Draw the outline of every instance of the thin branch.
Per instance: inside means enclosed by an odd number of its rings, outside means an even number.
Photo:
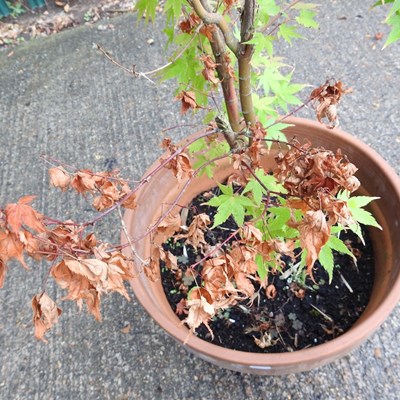
[[[269,20],[267,24],[261,29],[259,30],[263,33],[265,33],[267,29],[276,23],[279,19],[283,15],[291,8],[295,6],[297,3],[301,1],[302,0],[294,0],[289,4],[275,16]],[[267,34],[269,35],[272,33],[271,32]]]
[[[208,258],[212,256],[214,253],[218,251],[228,242],[236,235],[237,235],[240,229],[241,228],[238,228],[229,235],[224,241],[220,243],[216,246],[201,259],[195,263],[191,265],[190,266],[189,268],[193,269],[199,265],[203,262]]]
[[[257,120],[253,103],[252,96],[251,76],[252,70],[251,61],[254,50],[254,45],[247,43],[253,37],[254,29],[254,23],[256,4],[255,0],[245,0],[245,2],[241,16],[241,43],[237,55],[238,59],[239,79],[239,91],[242,111],[247,127],[254,125]]]
[[[170,204],[166,211],[162,214],[152,226],[148,228],[146,232],[142,235],[138,237],[133,239],[134,243],[139,241],[153,232],[165,218],[166,218],[173,208],[177,206],[180,199],[183,195],[192,181],[194,177],[196,177],[204,168],[217,161],[228,157],[232,154],[230,152],[215,158],[208,161],[196,170],[193,173],[190,179],[187,180],[187,181],[177,196],[172,204]]]
[[[228,141],[230,145],[236,141],[236,135],[234,134],[241,130],[240,122],[239,103],[236,91],[234,79],[231,69],[230,61],[225,44],[225,39],[219,28],[212,31],[212,40],[209,42],[217,65],[216,68],[218,76],[221,86],[227,111],[229,122],[233,132]],[[208,0],[202,0],[200,6],[204,8],[205,12],[211,13],[211,9],[207,1]]]
[[[131,69],[127,68],[111,57],[110,53],[101,46],[99,44],[93,43],[94,46],[112,63],[131,75],[137,78],[139,77],[143,77],[155,85],[155,82],[150,79],[147,75],[153,75],[158,73],[165,69],[176,62],[183,54],[195,39],[196,37],[194,34],[191,38],[172,60],[160,67],[150,71],[140,72],[136,71],[136,65],[133,65]],[[198,31],[205,25],[201,24],[197,27],[196,32],[200,32]]]
[[[214,24],[218,26],[222,32],[226,43],[233,53],[237,53],[239,46],[238,40],[235,37],[232,30],[226,21],[223,15],[219,13],[209,12],[203,5],[200,0],[192,0],[192,6],[197,15],[201,18],[205,25],[210,25]]]
[[[123,217],[120,206],[118,206],[117,209],[119,215],[122,228],[124,232],[126,238],[129,244],[130,248],[132,252],[139,260],[143,266],[145,266],[149,265],[149,262],[142,259],[137,252],[132,242],[127,230]]]

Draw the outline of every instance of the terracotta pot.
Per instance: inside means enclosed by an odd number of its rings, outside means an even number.
[[[400,250],[396,238],[400,229],[400,180],[393,170],[376,152],[354,137],[338,129],[329,130],[317,122],[292,117],[288,122],[295,125],[285,130],[288,138],[295,136],[301,139],[309,139],[314,146],[321,146],[334,151],[339,147],[359,169],[357,176],[362,183],[361,193],[382,198],[372,203],[371,210],[384,230],[370,229],[376,260],[375,271],[375,281],[370,302],[361,317],[349,331],[329,342],[310,348],[293,352],[274,354],[251,353],[226,349],[207,342],[189,333],[188,329],[183,325],[170,307],[164,294],[160,280],[152,283],[142,272],[138,271],[138,277],[131,282],[136,297],[148,313],[167,333],[193,353],[203,359],[222,367],[242,372],[263,375],[280,375],[309,370],[323,365],[343,356],[359,345],[375,331],[384,321],[400,299]],[[131,238],[139,238],[146,230],[161,214],[161,207],[164,211],[167,204],[171,204],[184,184],[178,184],[171,171],[164,169],[142,187],[137,195],[138,207],[134,212],[128,210],[125,215],[125,222]],[[215,185],[214,181],[202,177],[194,179],[179,201],[180,205],[187,204],[199,193]],[[144,259],[150,255],[150,243],[148,237],[140,241],[136,248],[139,255]],[[215,179],[227,177],[232,167],[225,161],[215,173]],[[160,164],[158,160],[148,171],[152,170]],[[271,159],[266,163],[272,165]]]

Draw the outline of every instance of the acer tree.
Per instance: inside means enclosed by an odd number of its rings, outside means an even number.
[[[180,215],[169,212],[179,203],[179,197],[165,211],[158,221],[142,233],[152,237],[152,257],[140,261],[142,270],[152,279],[161,261],[175,274],[188,298],[177,307],[177,313],[186,315],[185,322],[193,332],[203,323],[210,329],[208,323],[217,313],[246,299],[253,301],[259,286],[271,300],[277,295],[276,287],[267,281],[270,273],[283,273],[289,263],[312,278],[317,259],[332,280],[334,250],[355,257],[339,236],[345,228],[361,236],[360,223],[380,227],[371,214],[363,209],[373,198],[351,195],[361,184],[355,176],[357,169],[340,150],[332,151],[285,138],[286,118],[308,104],[315,108],[317,119],[333,130],[338,123],[337,110],[343,95],[350,92],[340,81],[330,80],[315,88],[303,102],[296,96],[305,85],[291,82],[292,72],[273,54],[274,44],[278,39],[290,42],[301,37],[300,28],[317,28],[314,4],[297,0],[291,2],[243,0],[165,0],[164,7],[167,25],[165,32],[176,48],[167,66],[147,72],[126,69],[136,77],[174,79],[178,82],[175,99],[181,103],[181,113],[200,111],[204,119],[204,127],[196,139],[180,147],[166,137],[162,143],[165,153],[157,167],[133,186],[117,172],[94,172],[89,169],[76,170],[48,159],[53,165],[49,172],[51,184],[62,191],[73,190],[91,201],[98,215],[94,220],[84,222],[58,221],[37,212],[32,206],[35,196],[26,196],[0,209],[0,286],[4,285],[9,261],[16,260],[26,268],[25,256],[50,262],[49,276],[67,293],[64,299],[75,301],[80,308],[84,305],[97,320],[101,319],[100,307],[102,294],[116,292],[129,299],[125,283],[135,278],[133,260],[123,254],[121,246],[101,242],[92,227],[110,212],[121,212],[122,208],[136,209],[135,192],[163,169],[169,169],[179,182],[185,180],[189,186],[192,177],[205,173],[211,177],[217,160],[231,158],[235,171],[226,182],[218,182],[219,195],[210,195],[206,203],[215,212],[213,217],[199,212],[187,226],[184,206]],[[62,314],[60,309],[45,291],[35,295],[32,301],[35,336],[40,340]],[[199,259],[183,274],[176,256],[162,247],[165,240],[182,241],[196,249]],[[212,248],[205,238],[207,233],[224,224],[231,217],[237,225],[225,240]],[[140,18],[154,19],[157,1],[138,0],[136,6]],[[262,160],[272,145],[280,146],[275,168],[269,172],[262,167]],[[128,238],[130,248],[135,256],[135,238]],[[304,288],[296,287],[296,296],[304,296]],[[266,346],[267,336],[258,340],[260,346]],[[107,57],[116,63],[105,50],[97,46]]]

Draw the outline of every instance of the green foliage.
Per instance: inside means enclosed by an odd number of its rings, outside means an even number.
[[[11,15],[14,19],[15,18],[25,13],[26,11],[26,10],[23,5],[21,0],[17,0],[19,1],[6,1],[6,3],[9,9],[10,9]]]
[[[212,160],[216,159],[228,153],[229,153],[229,146],[227,142],[223,141],[215,141],[212,146],[207,142],[205,138],[201,138],[190,145],[188,149],[190,154],[195,157],[195,162],[193,164],[193,169],[200,169],[199,176],[201,176],[204,172],[210,179],[213,175],[215,164]]]
[[[324,269],[328,273],[329,279],[329,283],[331,283],[333,278],[334,260],[333,251],[350,256],[355,264],[357,264],[357,260],[353,254],[341,239],[336,236],[337,235],[332,234],[328,241],[325,245],[321,250],[319,256],[319,261]]]
[[[349,227],[360,239],[364,244],[364,240],[360,225],[371,226],[379,229],[383,229],[378,223],[371,213],[363,208],[368,205],[371,201],[379,199],[379,197],[363,196],[355,196],[349,197],[347,192],[339,193],[338,198],[346,201],[349,209],[351,213],[353,219],[355,223],[350,225]]]
[[[155,19],[157,4],[158,6],[158,0],[137,0],[135,7],[136,12],[137,11],[138,15],[138,19],[145,17],[146,22],[149,22],[149,20],[153,20]]]
[[[251,198],[252,198],[257,206],[261,205],[263,195],[269,195],[268,191],[283,194],[287,193],[286,189],[281,184],[277,182],[276,178],[272,175],[266,174],[263,169],[257,169],[255,172],[256,179],[255,177],[251,177],[248,182],[242,193],[243,194],[250,193]]]
[[[232,185],[217,184],[223,194],[212,198],[206,204],[210,206],[217,207],[217,212],[214,218],[214,223],[211,229],[224,223],[231,215],[239,227],[242,226],[244,222],[245,215],[247,215],[246,208],[254,206],[254,203],[248,197],[235,193],[234,192]]]
[[[382,0],[375,2],[374,7],[381,5],[388,4],[393,4],[391,8],[388,13],[387,17],[385,21],[391,28],[391,30],[383,48],[384,48],[391,44],[400,39],[400,0]]]

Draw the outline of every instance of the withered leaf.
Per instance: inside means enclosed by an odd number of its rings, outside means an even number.
[[[6,274],[7,267],[5,263],[0,259],[0,288],[2,288],[3,287]]]
[[[181,100],[181,112],[182,114],[186,113],[189,109],[193,109],[194,110],[200,108],[196,101],[196,97],[194,92],[188,91],[183,91],[177,95],[175,99]]]
[[[58,322],[58,317],[61,315],[62,311],[52,299],[48,296],[46,292],[42,292],[42,293],[34,296],[32,300],[33,318],[35,333],[34,333],[36,338],[45,342],[48,342],[44,337],[45,333],[56,323]]]
[[[326,221],[324,212],[321,209],[316,211],[308,211],[299,225],[300,241],[301,247],[307,250],[306,262],[307,268],[307,272],[312,278],[312,270],[315,262],[318,258],[321,249],[328,241],[330,234],[330,228]]]
[[[50,179],[50,183],[55,187],[59,188],[63,191],[67,191],[69,187],[71,182],[71,177],[69,173],[61,166],[57,166],[59,167],[54,167],[49,169],[48,171]]]
[[[28,267],[24,260],[23,256],[24,246],[22,242],[21,242],[16,234],[12,232],[0,230],[0,261],[6,264],[8,260],[13,258],[17,260],[28,270]]]
[[[44,232],[45,228],[43,222],[43,216],[31,207],[30,203],[34,200],[36,196],[25,196],[20,198],[17,203],[11,203],[7,205],[4,212],[6,217],[6,221],[9,226],[14,233],[18,233],[23,225],[27,226],[37,232]]]
[[[201,324],[205,325],[209,331],[213,339],[214,336],[213,333],[208,324],[208,323],[215,314],[215,310],[212,302],[210,294],[203,288],[197,288],[197,290],[191,290],[191,298],[186,301],[186,304],[188,308],[188,315],[185,319],[184,322],[188,325],[192,332],[196,330]]]

